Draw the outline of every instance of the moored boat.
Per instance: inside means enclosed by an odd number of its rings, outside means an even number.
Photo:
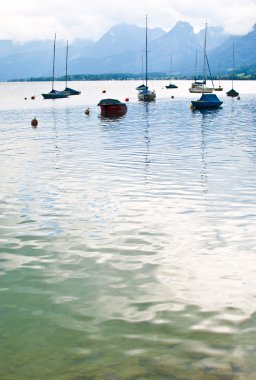
[[[208,109],[217,108],[221,106],[223,102],[218,98],[216,94],[208,93],[207,92],[207,87],[205,86],[206,82],[206,63],[207,59],[206,50],[206,42],[207,28],[207,24],[206,22],[205,30],[204,51],[204,59],[203,72],[203,76],[204,80],[201,82],[202,90],[202,95],[199,99],[195,101],[191,101],[191,108],[194,109]],[[209,71],[210,71],[209,62],[208,64]]]
[[[58,91],[53,89],[48,93],[43,93],[42,95],[44,99],[53,99],[62,98],[66,98],[70,95],[68,94],[66,94],[62,91]]]
[[[166,85],[165,88],[168,89],[174,89],[178,88],[178,86],[171,82],[172,76],[171,78],[172,72],[172,53],[171,55],[170,70],[170,81],[169,85]]]
[[[56,38],[56,34],[55,32],[54,42],[53,59],[52,79],[52,90],[48,93],[42,93],[43,98],[46,99],[51,99],[66,98],[70,95],[69,94],[62,91],[58,91],[54,89],[55,73],[55,52]]]
[[[227,96],[233,97],[237,97],[239,94],[237,91],[232,88],[233,89],[229,90],[226,94],[227,94]]]
[[[219,108],[222,104],[223,102],[219,100],[219,98],[214,94],[207,94],[203,93],[199,100],[193,101],[191,101],[192,105],[192,109],[198,109],[215,108]]]
[[[101,115],[104,116],[119,116],[124,115],[127,111],[127,107],[126,103],[123,103],[116,99],[106,98],[108,99],[103,99],[98,103],[98,107],[99,105],[101,109]]]
[[[235,91],[233,87],[234,73],[234,43],[233,45],[233,54],[232,59],[233,63],[232,70],[232,86],[231,91],[230,89],[227,93],[226,91],[226,95],[231,97],[235,97],[239,96],[239,94],[236,90]]]
[[[192,83],[190,89],[189,87],[189,92],[192,93],[211,93],[213,92],[213,88],[211,87],[207,87],[206,85],[206,81],[201,82],[197,81],[196,81]]]
[[[139,91],[138,96],[138,100],[141,101],[149,102],[151,101],[155,101],[156,97],[156,95],[155,91],[149,90],[147,82],[148,82],[148,50],[147,31],[147,15],[146,18],[146,35],[145,40],[146,38],[145,44],[146,42],[145,61],[145,86],[144,84],[140,86],[137,88]]]
[[[223,91],[223,88],[220,84],[218,87],[214,88],[214,91]]]
[[[172,83],[170,83],[170,84],[165,86],[167,90],[168,89],[174,89],[178,88],[178,86]]]
[[[77,90],[70,88],[67,86],[68,78],[67,80],[68,76],[68,42],[67,40],[66,53],[66,86],[64,91],[63,92],[64,94],[71,95],[77,95],[81,94],[81,92]]]

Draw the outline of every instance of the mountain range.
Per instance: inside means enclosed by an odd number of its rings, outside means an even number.
[[[145,29],[134,25],[120,24],[113,27],[95,42],[90,40],[78,39],[69,44],[69,74],[142,73],[144,69],[145,39]],[[187,22],[179,21],[170,31],[166,32],[160,28],[148,29],[149,71],[165,73],[170,73],[170,64],[172,55],[172,74],[178,77],[191,76],[195,73],[195,56],[198,51],[198,73],[202,72],[204,36],[204,29],[196,33],[191,25]],[[52,72],[53,40],[27,42],[22,44],[7,40],[0,40],[0,81],[36,77],[50,77]],[[220,71],[224,74],[229,72],[232,67],[232,54],[233,44],[235,47],[235,67],[245,70],[255,66],[256,54],[256,27],[250,32],[243,36],[228,35],[221,27],[208,27],[207,34],[207,51],[212,73],[216,75]],[[58,40],[56,46],[56,62],[55,71],[57,77],[65,74],[65,61],[66,41]]]

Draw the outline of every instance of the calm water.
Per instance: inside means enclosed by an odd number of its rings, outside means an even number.
[[[163,82],[154,82],[151,86],[157,90],[157,102],[149,104],[138,103],[134,88],[139,82],[72,82],[70,86],[81,90],[80,96],[52,101],[42,99],[40,93],[50,90],[50,83],[0,83],[1,152],[0,213],[0,380],[7,380],[216,380],[256,380],[256,205],[255,201],[256,137],[256,82],[236,82],[234,88],[240,92],[241,100],[227,98],[225,92],[231,88],[230,82],[223,82],[224,91],[217,95],[224,100],[222,109],[203,112],[189,110],[190,99],[199,97],[188,93],[189,82],[180,81],[178,90],[166,90]],[[96,102],[105,97],[130,98],[127,115],[118,119],[102,119]],[[33,129],[29,123],[35,115],[39,121],[38,129]],[[89,117],[83,113],[88,106],[91,110]],[[65,85],[60,83],[55,87],[62,89]]]

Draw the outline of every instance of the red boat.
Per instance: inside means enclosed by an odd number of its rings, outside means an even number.
[[[101,115],[104,116],[119,116],[124,115],[127,111],[127,106],[126,104],[119,101],[120,100],[113,99],[107,98],[109,99],[103,99],[98,103],[98,107],[99,105],[101,109]]]

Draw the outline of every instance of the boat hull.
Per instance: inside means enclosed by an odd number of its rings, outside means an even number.
[[[226,95],[231,97],[235,97],[239,96],[239,94],[236,90],[233,89],[229,90],[226,94]]]
[[[140,93],[138,95],[138,100],[141,101],[149,102],[151,101],[155,101],[156,97],[156,93],[153,91],[154,92]]]
[[[221,106],[223,102],[219,100],[219,98],[214,94],[202,94],[201,98],[199,100],[195,101],[191,101],[192,107],[192,109],[211,109],[218,108]]]
[[[170,84],[164,87],[167,89],[175,89],[179,87],[174,84]]]
[[[63,93],[59,92],[61,93],[50,93],[42,94],[43,98],[46,99],[51,99],[66,98],[70,95],[68,94]]]
[[[124,115],[127,111],[127,107],[124,103],[124,105],[102,105],[100,106],[101,112],[101,116],[119,116]]]
[[[211,108],[211,109],[215,108],[219,108],[222,104],[223,102],[221,101],[212,103],[210,102],[205,101],[201,101],[197,100],[199,101],[192,101],[192,107],[195,109],[207,109]]]
[[[70,88],[66,87],[64,91],[63,92],[64,94],[71,95],[80,95],[81,93],[80,91]]]
[[[213,88],[206,87],[202,88],[204,87],[196,87],[192,88],[189,88],[189,92],[192,93],[211,93],[213,92]]]

